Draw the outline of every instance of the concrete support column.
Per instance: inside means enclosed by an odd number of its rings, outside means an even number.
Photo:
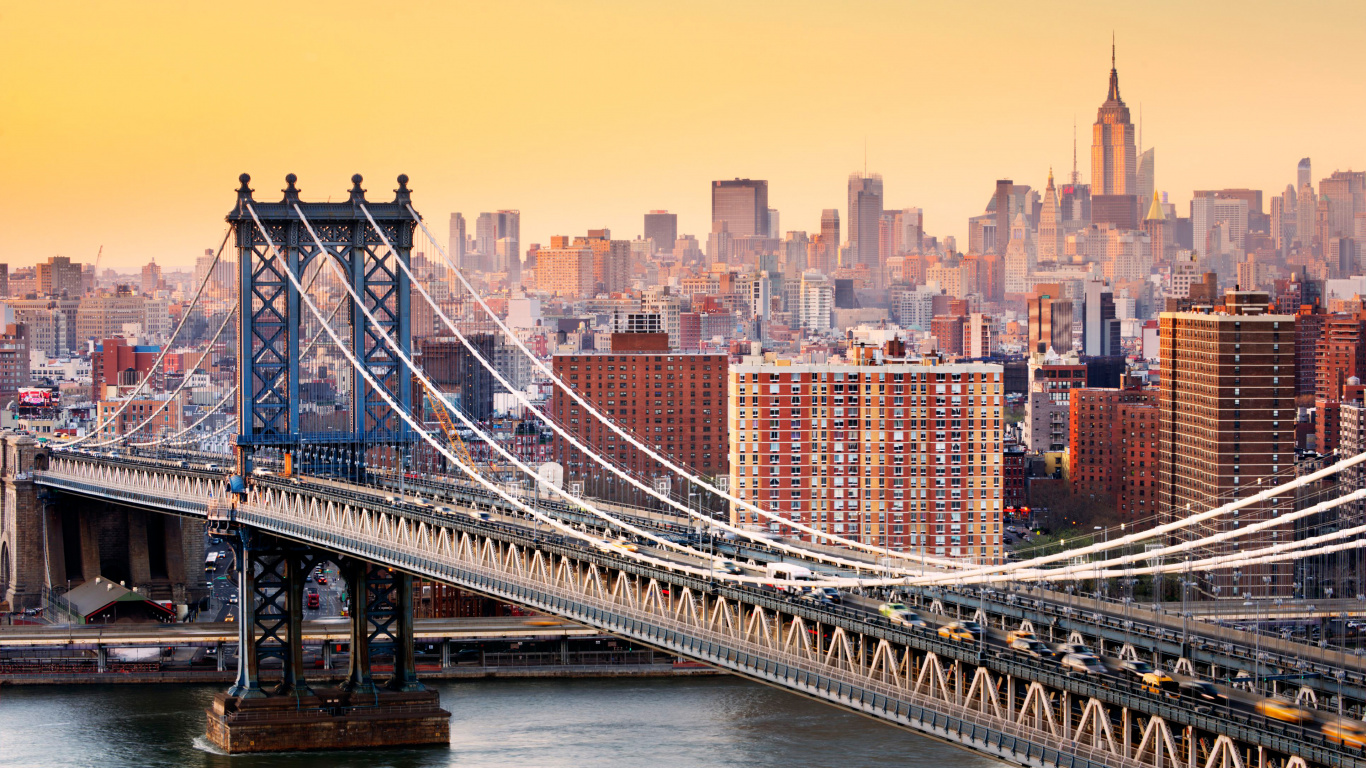
[[[346,558],[338,564],[350,589],[352,603],[350,635],[350,659],[348,675],[342,686],[346,690],[353,692],[372,692],[376,690],[370,667],[370,639],[369,616],[372,601],[369,568],[369,564],[354,558]]]
[[[100,549],[97,525],[93,514],[86,512],[78,515],[79,527],[81,561],[80,566],[83,580],[89,581],[100,575],[101,568],[100,561]]]
[[[128,530],[128,551],[130,582],[129,587],[134,589],[148,585],[151,579],[149,553],[148,549],[147,512],[140,509],[131,508],[127,510]]]
[[[102,644],[97,644],[96,648],[97,660],[97,671],[103,673],[108,671],[108,659],[107,648]]]
[[[237,620],[239,632],[238,675],[228,694],[244,698],[263,698],[266,694],[261,688],[259,678],[259,660],[256,655],[255,632],[256,599],[257,595],[254,555],[255,540],[248,530],[240,529],[237,537],[229,539],[238,561],[239,601]]]
[[[225,671],[226,665],[225,658],[225,646],[223,642],[220,641],[215,644],[216,660],[216,669],[220,672]]]
[[[567,637],[561,639],[560,644],[561,664],[567,666],[570,664],[569,656],[569,646]]]
[[[312,559],[298,552],[287,551],[284,557],[284,579],[286,592],[288,647],[285,654],[282,680],[277,692],[289,695],[308,695],[312,693],[306,682],[303,664],[302,627],[305,577],[312,568]]]
[[[441,662],[441,666],[443,670],[448,669],[451,665],[450,640],[448,639],[442,641],[441,647],[442,651]]]
[[[387,686],[390,690],[409,691],[418,691],[426,689],[417,679],[415,666],[413,593],[413,580],[411,574],[395,572],[393,583],[395,591],[394,604],[397,614],[395,622],[398,628],[394,649],[394,673]]]
[[[46,525],[48,574],[51,582],[50,587],[57,591],[65,591],[70,577],[65,558],[65,544],[63,520],[56,504],[44,501],[45,493],[40,493],[40,513],[46,517]]]
[[[334,646],[333,642],[328,638],[324,638],[322,642],[321,652],[323,667],[324,670],[332,670],[332,650]]]

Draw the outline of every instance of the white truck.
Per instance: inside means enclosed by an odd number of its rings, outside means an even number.
[[[786,563],[767,563],[765,567],[765,573],[768,579],[794,581],[814,581],[815,577],[811,570],[802,566]],[[800,592],[805,588],[788,585],[774,585],[779,591],[792,592]]]

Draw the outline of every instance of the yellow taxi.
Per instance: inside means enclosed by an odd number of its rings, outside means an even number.
[[[960,622],[955,622],[943,626],[938,629],[938,636],[955,641],[973,642],[976,638],[972,630]]]
[[[1159,670],[1154,671],[1143,674],[1140,680],[1140,687],[1147,692],[1157,695],[1164,695],[1170,697],[1175,697],[1179,695],[1179,686],[1170,676]]]
[[[1306,711],[1285,700],[1276,698],[1267,698],[1256,702],[1255,709],[1258,713],[1275,720],[1298,724],[1302,724],[1310,719],[1310,714]]]
[[[1326,740],[1332,743],[1356,749],[1366,748],[1366,732],[1361,723],[1348,720],[1339,720],[1326,723],[1322,726],[1322,732]]]

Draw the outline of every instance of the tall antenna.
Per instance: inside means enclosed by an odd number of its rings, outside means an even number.
[[[1116,70],[1116,54],[1115,37],[1115,33],[1112,29],[1112,70]]]
[[[866,179],[867,175],[867,138],[865,134],[864,147],[864,152],[863,175]]]

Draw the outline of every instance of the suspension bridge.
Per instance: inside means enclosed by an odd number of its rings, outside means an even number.
[[[564,382],[501,320],[432,234],[415,208],[405,175],[388,203],[369,201],[358,174],[344,202],[305,202],[291,174],[279,202],[258,201],[244,173],[219,251],[171,337],[174,343],[193,317],[205,318],[202,355],[159,406],[125,414],[154,376],[150,375],[84,436],[51,448],[14,434],[6,438],[2,468],[7,510],[29,517],[50,590],[54,555],[67,556],[51,527],[65,509],[98,504],[202,523],[233,542],[240,565],[237,678],[207,713],[209,738],[228,751],[445,743],[450,715],[418,679],[413,659],[413,577],[439,581],[564,618],[1023,766],[1187,766],[1191,768],[1287,768],[1360,764],[1366,660],[1327,645],[1259,634],[1064,591],[1063,584],[1249,567],[1357,548],[1362,530],[1349,527],[1291,541],[1259,538],[1257,533],[1363,500],[1366,491],[1340,490],[1269,520],[1214,534],[1202,526],[1254,504],[1281,501],[1366,459],[1350,456],[1302,478],[1268,480],[1263,490],[1141,533],[1018,562],[972,562],[907,552],[805,526],[692,471],[624,427]],[[500,443],[443,392],[413,354],[410,320],[419,305],[529,411],[566,442],[656,507],[649,511],[596,500],[541,480],[529,463]],[[460,325],[471,318],[496,331],[596,423],[668,470],[664,485],[598,453],[506,379]],[[338,688],[310,684],[302,660],[305,576],[323,561],[338,564],[353,594],[348,677]],[[201,368],[217,383],[187,426],[167,427],[157,419]],[[701,492],[798,534],[782,538],[717,518],[688,502]],[[439,255],[434,271],[464,290],[457,317],[434,296],[412,255]],[[502,467],[526,474],[531,493],[476,464],[461,444],[460,431],[486,443]],[[1089,646],[1087,669],[1063,666],[1043,640]],[[232,285],[211,288],[230,243],[237,256]],[[315,392],[323,379],[336,383],[332,408],[319,408]],[[427,458],[419,474],[406,463],[415,447]]]

